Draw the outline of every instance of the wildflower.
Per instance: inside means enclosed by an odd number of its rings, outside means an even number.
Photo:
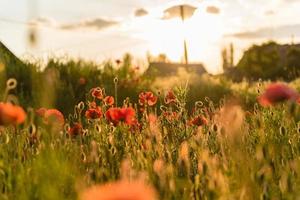
[[[241,139],[244,133],[242,130],[245,118],[245,113],[240,105],[235,103],[236,102],[229,102],[224,105],[220,109],[216,114],[214,117],[213,121],[215,121],[220,128],[220,137],[222,134],[226,134],[231,141],[235,141],[237,139]]]
[[[173,111],[174,112],[170,111],[166,111],[162,113],[162,115],[168,122],[172,122],[172,121],[180,119],[179,118],[179,114],[178,113]]]
[[[119,111],[120,115],[119,113],[119,119],[120,121],[124,121],[126,124],[130,125],[134,123],[135,119],[135,110],[131,107],[127,107],[129,108],[121,108]]]
[[[171,104],[176,102],[176,97],[174,93],[172,92],[174,91],[169,90],[171,91],[168,91],[167,95],[166,95],[164,100],[166,104]]]
[[[119,108],[109,108],[106,112],[105,114],[106,118],[109,122],[111,122],[115,125],[117,125],[119,118]]]
[[[59,110],[55,109],[50,109],[46,110],[43,116],[44,118],[45,124],[52,125],[57,125],[59,127],[63,127],[64,123],[64,117],[63,115]]]
[[[152,106],[156,104],[157,100],[157,97],[151,92],[143,92],[139,94],[139,104],[143,106],[146,105]]]
[[[106,96],[104,99],[105,104],[111,106],[114,104],[114,100],[115,101],[113,96]]]
[[[180,160],[188,162],[189,158],[189,146],[187,142],[185,141],[181,144],[179,154],[179,158]]]
[[[97,108],[97,105],[95,101],[91,102],[89,102],[89,108]]]
[[[87,81],[86,80],[84,77],[81,77],[81,79],[80,77],[78,81],[79,85],[85,85]]]
[[[40,117],[44,117],[45,114],[47,110],[47,109],[43,107],[41,108],[40,108],[35,111],[36,115],[38,115]]]
[[[25,111],[21,107],[14,105],[13,105],[10,103],[0,103],[0,126],[17,125],[22,123],[25,121],[26,115]]]
[[[151,135],[156,136],[160,135],[159,134],[160,129],[159,126],[159,122],[157,116],[151,113],[152,114],[149,114],[148,118],[150,131]]]
[[[106,113],[105,115],[107,120],[115,125],[116,125],[120,122],[123,122],[128,125],[132,125],[134,123],[135,117],[135,110],[131,107],[127,107],[129,108],[109,108]]]
[[[208,122],[206,118],[200,115],[199,115],[195,117],[189,121],[189,125],[200,126],[207,125]]]
[[[153,188],[147,185],[140,181],[129,182],[127,181],[117,181],[119,182],[110,183],[102,185],[97,185],[92,187],[88,189],[83,192],[80,199],[83,200],[155,200],[157,199],[156,194]]]
[[[79,135],[82,135],[83,133],[83,128],[81,124],[79,123],[74,123],[72,127],[69,129],[68,134],[72,137]]]
[[[158,159],[154,161],[153,168],[154,172],[159,175],[163,172],[165,163],[164,162],[162,159]]]
[[[157,116],[156,115],[151,113],[152,114],[149,114],[148,118],[150,126],[152,123],[152,125],[157,123]]]
[[[102,117],[102,111],[100,107],[96,106],[95,108],[89,108],[85,113],[86,118],[91,119],[98,119]]]
[[[292,101],[296,101],[299,99],[299,95],[298,92],[284,84],[280,83],[272,83],[267,87],[265,91],[262,95],[258,97],[258,101],[261,105],[265,107],[267,106],[271,106],[277,103],[289,100]]]
[[[120,113],[119,116],[119,121],[124,121],[126,124],[131,125],[134,123],[135,117],[135,110],[133,108],[129,107],[127,108],[121,108],[119,112]]]
[[[103,90],[99,87],[91,89],[91,95],[95,98],[100,99],[98,100],[102,100],[104,95],[103,94]]]

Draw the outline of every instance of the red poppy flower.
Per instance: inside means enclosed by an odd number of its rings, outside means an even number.
[[[114,97],[112,96],[106,96],[104,99],[105,104],[111,106],[114,104]]]
[[[158,120],[156,115],[151,113],[150,115],[149,113],[148,119],[150,124],[156,124]]]
[[[151,106],[155,105],[157,101],[157,97],[151,92],[143,92],[139,94],[139,104],[143,106],[147,105]]]
[[[128,125],[132,125],[134,123],[135,117],[135,110],[131,107],[127,107],[129,108],[121,108],[120,111],[120,121],[124,122]]]
[[[119,118],[119,108],[110,108],[106,111],[105,115],[107,120],[115,125],[117,125]]]
[[[258,102],[263,106],[270,106],[280,102],[287,101],[287,100],[296,101],[299,99],[299,95],[298,92],[284,84],[280,83],[273,83],[268,86],[265,91],[262,95],[258,97]]]
[[[89,108],[85,113],[86,118],[91,119],[98,119],[102,117],[102,111],[100,107],[96,106],[95,108]]]
[[[166,95],[164,100],[166,104],[169,104],[177,102],[176,101],[176,97],[174,93],[172,92],[174,91],[168,91],[167,95]]]
[[[38,115],[40,117],[44,117],[45,114],[47,110],[47,109],[43,107],[41,108],[40,108],[35,111],[36,115]]]
[[[106,118],[107,120],[115,125],[116,125],[120,122],[124,122],[125,124],[130,125],[134,122],[135,118],[135,111],[133,108],[129,107],[127,108],[109,108],[106,113]]]
[[[0,103],[0,126],[17,125],[22,123],[25,121],[26,115],[25,111],[21,107],[14,105],[13,105],[10,103]]]
[[[89,108],[97,108],[97,106],[96,102],[92,101],[94,102],[89,102]]]
[[[200,126],[207,125],[208,122],[206,118],[200,115],[199,115],[195,117],[189,121],[189,125]]]
[[[74,137],[78,135],[82,135],[83,133],[83,128],[81,124],[79,123],[74,123],[72,127],[70,128],[68,132],[71,137]]]
[[[79,85],[85,85],[86,83],[86,79],[82,77],[80,79],[79,77],[78,83],[79,81]]]
[[[105,185],[97,185],[90,188],[86,190],[81,194],[80,199],[81,200],[157,200],[157,198],[155,190],[151,187],[139,181],[132,182],[124,181],[118,181],[118,182],[103,184]]]
[[[104,95],[103,94],[103,90],[99,87],[95,88],[94,87],[91,91],[91,95],[95,98],[100,99],[98,100],[102,100]]]
[[[164,112],[162,113],[164,118],[168,121],[171,122],[175,120],[178,120],[179,118],[179,116],[177,112],[165,111],[167,112]]]
[[[60,127],[63,127],[64,123],[64,117],[63,115],[59,110],[55,109],[48,109],[44,114],[44,118],[45,124],[52,125],[56,125]]]

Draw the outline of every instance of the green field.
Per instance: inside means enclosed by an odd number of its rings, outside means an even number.
[[[173,77],[159,78],[146,76],[139,72],[127,55],[119,66],[112,61],[101,64],[90,63],[82,61],[65,61],[57,59],[50,60],[45,69],[41,70],[41,65],[37,63],[22,64],[15,62],[2,64],[1,73],[0,136],[0,199],[79,199],[87,188],[96,185],[119,181],[120,185],[115,188],[115,195],[121,195],[123,199],[137,200],[152,199],[152,192],[141,193],[145,184],[157,193],[157,199],[290,199],[298,199],[300,195],[300,108],[298,102],[299,79],[295,79],[285,87],[277,89],[271,94],[266,95],[266,90],[272,82],[266,81],[244,81],[236,83],[224,76],[197,75],[183,72]],[[139,180],[138,186],[129,186],[119,190],[128,181],[134,183]],[[261,95],[270,101],[267,105],[258,100]],[[141,197],[126,197],[137,190]]]

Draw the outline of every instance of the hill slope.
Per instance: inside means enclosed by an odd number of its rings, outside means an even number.
[[[12,65],[24,65],[24,63],[9,50],[0,40],[0,62],[3,62],[1,63],[8,67]]]

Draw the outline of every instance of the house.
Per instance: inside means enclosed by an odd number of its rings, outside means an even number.
[[[150,63],[148,68],[145,72],[144,74],[148,76],[157,77],[164,77],[177,75],[179,70],[181,69],[185,69],[188,73],[195,73],[199,75],[201,75],[207,72],[202,64],[185,64],[177,63],[157,62],[153,62],[151,63]]]

